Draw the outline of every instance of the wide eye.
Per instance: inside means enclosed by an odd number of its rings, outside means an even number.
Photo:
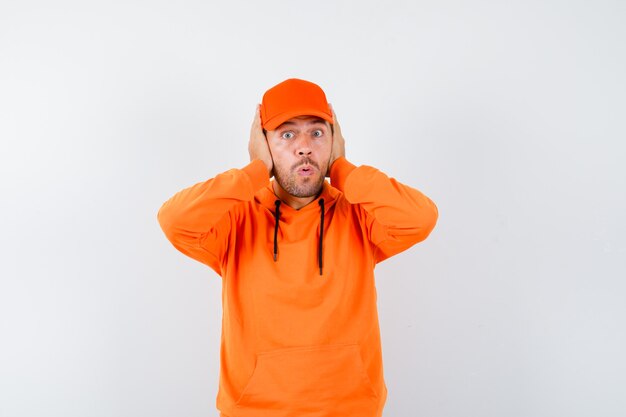
[[[323,135],[323,131],[321,130],[315,130],[313,133],[314,136],[317,137],[321,137]]]
[[[281,136],[282,138],[287,139],[292,139],[294,135],[293,134],[292,132],[284,132]]]

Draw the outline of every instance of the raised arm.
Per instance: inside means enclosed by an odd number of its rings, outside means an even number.
[[[163,204],[157,214],[158,221],[168,240],[182,253],[207,265],[220,274],[222,262],[227,253],[231,226],[232,209],[239,203],[252,200],[256,191],[268,185],[272,168],[272,161],[265,137],[260,127],[259,109],[258,105],[252,127],[249,145],[250,163],[241,169],[232,169],[220,174],[215,177],[179,191]]]
[[[179,191],[163,204],[158,212],[157,217],[163,231],[170,242],[181,252],[209,266],[220,275],[222,262],[228,250],[228,243],[231,227],[231,209],[240,202],[253,200],[254,192],[266,185],[269,179],[266,167],[260,160],[255,160],[242,169],[232,169],[216,176],[216,177]]]
[[[357,167],[345,159],[344,140],[333,110],[334,124],[333,145],[333,162],[328,173],[333,185],[344,193],[346,200],[356,206],[361,219],[366,225],[369,240],[376,247],[375,260],[379,262],[400,252],[425,239],[433,229],[438,219],[438,211],[436,205],[426,196],[418,190],[399,182],[373,167],[364,165]]]

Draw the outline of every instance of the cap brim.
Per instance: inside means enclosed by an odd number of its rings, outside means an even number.
[[[328,121],[332,125],[333,123],[332,114],[328,114],[318,110],[300,109],[298,110],[293,110],[279,114],[268,120],[262,123],[264,129],[269,130],[274,130],[283,123],[288,120],[295,117],[302,116],[316,116]]]

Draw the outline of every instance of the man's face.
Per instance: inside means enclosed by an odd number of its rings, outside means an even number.
[[[332,143],[332,131],[329,123],[323,119],[315,116],[300,116],[288,120],[279,126],[275,130],[267,131],[266,135],[274,164],[274,175],[278,184],[291,195],[297,197],[312,197],[318,194],[323,184],[331,155]]]

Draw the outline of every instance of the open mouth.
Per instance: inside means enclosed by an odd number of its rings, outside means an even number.
[[[314,174],[314,168],[311,166],[307,166],[300,167],[297,171],[299,175],[305,176],[309,176]]]

